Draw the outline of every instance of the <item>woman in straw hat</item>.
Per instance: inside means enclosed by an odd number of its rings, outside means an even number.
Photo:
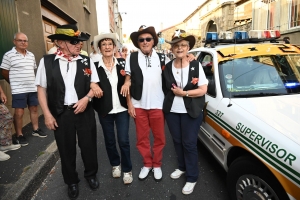
[[[190,49],[192,49],[195,43],[195,37],[191,35],[187,35],[184,30],[176,30],[170,42],[172,51],[176,58],[167,64],[163,72],[163,74],[165,81],[165,97],[163,105],[163,110],[165,114],[165,118],[172,136],[178,162],[178,168],[170,175],[172,179],[177,179],[185,173],[186,177],[186,183],[182,190],[183,195],[192,193],[198,178],[198,161],[197,140],[197,136],[203,117],[202,111],[205,101],[204,96],[207,90],[207,86],[208,82],[206,78],[201,64],[197,61],[189,62],[186,55]]]
[[[101,56],[100,61],[95,63],[98,74],[100,80],[99,85],[102,91],[101,92],[103,96],[100,98],[94,98],[93,104],[94,108],[98,113],[100,122],[101,123],[105,140],[106,149],[112,168],[112,175],[115,179],[121,177],[121,171],[123,171],[123,180],[124,184],[129,184],[133,181],[132,174],[132,165],[130,155],[130,148],[128,131],[129,129],[129,115],[127,109],[126,97],[122,96],[120,93],[121,88],[125,80],[125,60],[122,58],[118,58],[114,57],[114,50],[115,52],[118,37],[116,33],[104,33],[94,37],[94,48],[100,50]],[[121,156],[119,155],[116,144],[114,128],[114,124],[116,125],[119,148],[121,152]]]

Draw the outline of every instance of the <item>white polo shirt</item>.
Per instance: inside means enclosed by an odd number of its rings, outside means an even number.
[[[65,84],[65,92],[64,105],[71,105],[78,102],[78,98],[74,85],[75,78],[77,70],[77,60],[82,59],[83,59],[80,55],[75,58],[70,62],[69,63],[69,70],[68,67],[68,63],[67,59],[61,56],[57,55],[56,55],[54,60],[59,59],[60,70]],[[40,86],[44,88],[47,88],[47,81],[44,62],[44,58],[43,57],[40,61],[35,82],[35,86]],[[91,82],[99,82],[99,78],[94,64],[90,58],[90,68],[92,72],[91,77]]]
[[[151,56],[148,60],[141,50],[138,50],[138,62],[143,74],[143,86],[142,95],[140,100],[138,100],[131,98],[132,103],[135,108],[150,109],[162,109],[164,97],[164,94],[162,90],[162,73],[159,56],[153,48]],[[127,56],[125,68],[126,74],[131,75],[130,64],[130,58],[131,54]],[[165,63],[169,63],[170,59],[166,57]],[[148,65],[150,61],[150,66]]]
[[[37,88],[35,85],[35,71],[33,71],[37,68],[34,54],[26,50],[26,52],[25,56],[17,51],[15,47],[14,47],[9,51],[4,54],[2,62],[0,68],[7,70],[9,70],[9,78],[11,89],[12,94],[16,94],[33,92],[37,92]]]

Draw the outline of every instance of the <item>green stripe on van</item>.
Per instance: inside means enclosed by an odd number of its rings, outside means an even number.
[[[207,110],[209,116],[220,125],[233,135],[242,143],[261,157],[271,165],[281,172],[281,173],[285,175],[294,181],[299,185],[300,185],[300,173],[291,168],[268,152],[262,149],[261,147],[254,143],[248,138],[238,133],[235,129],[212,113],[211,111]],[[267,157],[260,152],[261,151],[268,156],[268,157]],[[286,172],[287,169],[291,173]],[[252,147],[251,145],[255,146],[257,148]],[[260,151],[257,150],[259,149]],[[285,168],[286,170],[283,169]]]

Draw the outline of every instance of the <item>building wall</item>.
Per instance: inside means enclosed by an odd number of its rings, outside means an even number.
[[[213,10],[210,12],[205,14],[200,17],[200,22],[201,36],[204,38],[207,32],[208,32],[211,25],[214,24],[216,25],[217,32],[224,31],[228,30],[234,26],[234,3],[232,2],[226,2],[221,5],[217,7]],[[205,5],[201,10],[200,8],[200,13],[203,13],[202,9],[205,9]]]
[[[299,21],[298,26],[291,27],[292,13],[292,6],[297,0],[282,0],[274,1],[276,0],[263,1],[253,0],[253,29],[264,30],[272,29],[277,30],[281,32],[282,37],[289,36],[292,43],[300,44],[300,21]],[[293,17],[298,14],[299,20],[300,20],[300,13],[298,9]]]
[[[85,42],[83,49],[91,53],[90,41],[92,41],[94,36],[98,34],[97,16],[96,9],[96,0],[51,0],[51,2],[47,0],[13,0],[15,1],[7,0],[0,0],[0,8],[7,7],[7,2],[14,2],[14,9],[10,9],[10,14],[17,17],[16,22],[10,22],[11,18],[5,18],[1,17],[1,23],[11,23],[12,25],[17,27],[11,31],[5,30],[0,28],[0,34],[6,36],[5,40],[12,41],[5,43],[1,43],[1,48],[7,51],[13,47],[13,34],[18,31],[25,33],[27,35],[29,42],[28,50],[32,52],[35,56],[37,65],[44,54],[46,54],[46,46],[44,37],[43,18],[41,10],[41,4],[46,5],[46,8],[52,10],[55,14],[62,15],[69,22],[76,23],[80,31],[89,33],[91,37],[89,41]],[[11,93],[10,86],[4,79],[0,80],[0,84],[8,98],[7,106],[10,110],[12,114],[15,110],[11,108]],[[30,123],[30,121],[28,109],[25,109],[23,121],[23,125]],[[38,114],[42,114],[41,108]],[[2,63],[2,57],[5,52],[0,57]],[[51,17],[47,20],[51,21]],[[52,23],[55,23],[54,18]]]

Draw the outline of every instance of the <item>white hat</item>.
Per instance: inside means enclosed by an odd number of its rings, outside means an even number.
[[[100,40],[105,39],[112,39],[115,45],[118,46],[118,42],[119,38],[117,34],[118,33],[102,33],[102,34],[94,36],[94,41],[93,46],[94,44],[94,49],[98,49],[98,44]]]

